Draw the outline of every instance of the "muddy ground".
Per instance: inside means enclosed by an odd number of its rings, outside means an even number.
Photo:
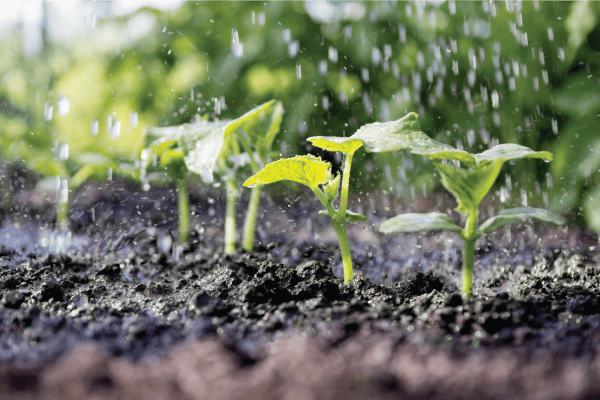
[[[598,237],[575,227],[558,228],[525,224],[495,233],[477,242],[473,300],[466,300],[459,293],[461,254],[459,238],[451,233],[385,236],[376,232],[378,222],[403,211],[444,211],[454,205],[442,193],[406,205],[383,195],[354,199],[352,209],[370,216],[370,222],[349,227],[356,277],[347,287],[340,283],[341,258],[333,230],[307,193],[287,193],[279,199],[263,198],[255,252],[222,253],[223,195],[217,190],[192,193],[193,229],[189,246],[176,246],[168,233],[176,231],[175,195],[167,188],[141,192],[137,186],[118,179],[111,183],[88,184],[74,193],[70,232],[52,232],[53,208],[44,196],[26,187],[16,192],[13,204],[4,210],[0,242],[0,399],[519,399],[588,399],[600,397],[600,285]],[[238,225],[242,223],[245,198],[241,198]],[[491,202],[482,208],[482,214],[495,205]]]

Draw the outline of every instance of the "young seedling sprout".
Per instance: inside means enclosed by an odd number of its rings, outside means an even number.
[[[463,293],[470,297],[472,293],[472,272],[474,257],[475,242],[482,234],[490,232],[504,225],[518,223],[528,219],[535,219],[559,225],[564,223],[564,219],[546,210],[527,207],[503,210],[497,215],[489,219],[478,227],[478,212],[479,204],[489,191],[496,179],[504,162],[524,158],[538,158],[548,161],[552,161],[552,154],[545,151],[537,152],[518,144],[506,144],[498,145],[479,154],[472,154],[435,141],[420,131],[416,113],[411,113],[399,120],[385,123],[367,125],[345,140],[359,139],[364,142],[367,150],[373,152],[386,152],[410,149],[412,154],[423,155],[432,161],[440,173],[442,185],[453,194],[458,203],[457,211],[465,216],[465,228],[458,227],[448,215],[436,212],[425,214],[410,213],[400,215],[383,222],[380,227],[380,231],[387,234],[398,232],[409,232],[433,230],[449,230],[457,233],[464,240],[463,265]],[[442,160],[457,160],[468,168],[460,168]]]
[[[346,222],[354,223],[367,220],[365,216],[351,211],[347,209],[350,171],[354,152],[364,144],[358,140],[338,142],[336,137],[325,138],[320,136],[307,139],[314,145],[332,151],[339,151],[343,153],[345,158],[341,175],[342,181],[340,207],[336,210],[332,202],[337,199],[339,191],[340,174],[334,177],[331,172],[331,164],[311,155],[282,159],[266,165],[264,168],[244,182],[244,186],[253,188],[262,185],[285,180],[294,181],[308,186],[315,194],[326,209],[319,213],[323,215],[329,215],[338,238],[342,255],[344,284],[353,279],[353,272],[351,255],[347,237]]]
[[[179,230],[180,242],[184,243],[188,241],[189,221],[189,208],[186,181],[188,172],[200,175],[204,183],[209,184],[213,182],[213,174],[217,170],[226,187],[226,204],[224,238],[224,251],[229,254],[235,250],[236,205],[238,194],[238,171],[242,165],[249,164],[255,173],[271,159],[271,150],[273,142],[280,129],[283,113],[283,108],[280,102],[272,100],[253,109],[235,120],[210,122],[205,118],[184,125],[162,128],[150,128],[146,130],[146,141],[150,146],[142,151],[142,178],[147,181],[158,175],[145,175],[145,171],[153,164],[177,184],[179,204]],[[260,198],[260,188],[252,191],[244,226],[243,247],[251,252],[253,246],[255,224]]]

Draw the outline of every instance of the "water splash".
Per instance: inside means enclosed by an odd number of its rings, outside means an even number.
[[[63,116],[67,115],[69,111],[70,99],[64,96],[57,99],[57,112],[59,116]]]
[[[43,114],[45,122],[46,121],[51,121],[53,117],[53,104],[46,102],[44,106],[44,114]]]

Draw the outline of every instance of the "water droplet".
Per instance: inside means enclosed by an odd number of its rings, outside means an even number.
[[[468,73],[468,82],[470,87],[473,87],[475,83],[476,79],[476,75],[474,70],[472,68]]]
[[[473,129],[469,129],[468,131],[467,129],[467,142],[469,147],[471,147],[474,145],[475,139],[475,133]]]
[[[389,44],[384,44],[383,49],[384,58],[387,60],[388,59],[392,56],[392,46]]]
[[[476,69],[477,67],[477,60],[476,56],[475,51],[472,47],[471,49],[470,47],[468,56],[469,60],[470,66],[472,69]]]
[[[119,120],[114,120],[114,121],[109,132],[110,137],[113,139],[115,139],[119,137],[121,132],[121,121]]]
[[[452,60],[452,70],[455,75],[458,75],[459,71],[459,67],[458,62],[457,60]]]
[[[417,64],[419,68],[420,69],[424,68],[425,62],[425,61],[424,57],[423,52],[419,51],[417,53]]]
[[[333,63],[337,63],[338,59],[338,50],[335,48],[330,46],[328,50],[328,56],[329,60]]]
[[[467,100],[467,102],[471,101],[471,93],[469,88],[465,88],[463,91],[463,94],[466,102]]]
[[[372,62],[374,66],[376,66],[380,64],[382,60],[382,56],[381,52],[378,47],[373,47],[372,50]]]
[[[538,77],[534,77],[533,80],[533,86],[535,91],[538,91],[539,89],[539,81]]]
[[[300,64],[296,64],[296,73],[297,79],[301,79],[301,66]]]
[[[369,82],[369,72],[368,68],[362,68],[361,71],[361,75],[362,79],[365,83]]]
[[[455,1],[449,1],[448,4],[450,15],[455,15],[456,13],[456,5]]]
[[[256,13],[255,11],[251,11],[251,22],[253,25],[256,24]]]
[[[417,72],[415,73],[413,70],[413,84],[415,91],[415,92],[419,92],[421,89],[421,82],[422,84],[421,78],[421,74]],[[414,94],[417,95],[417,93]]]
[[[545,57],[543,51],[543,50],[540,46],[539,53],[539,59],[540,63],[542,66],[545,65]]]
[[[99,130],[99,121],[97,120],[93,120],[91,123],[91,133],[94,137],[95,136],[98,134]]]
[[[345,26],[343,30],[344,40],[346,43],[352,36],[352,26],[348,25],[349,26]]]
[[[69,111],[70,98],[64,97],[64,96],[57,99],[57,111],[58,115],[63,116],[65,116]]]
[[[551,120],[552,131],[554,134],[558,134],[558,127],[557,120],[553,118]]]
[[[405,7],[405,13],[407,18],[412,18],[412,8],[410,4],[407,4]]]
[[[159,238],[157,242],[157,245],[160,251],[164,253],[170,253],[173,242],[172,236],[168,234]]]
[[[45,249],[49,248],[51,239],[49,235],[44,233],[45,234],[41,234],[39,238],[40,247],[44,249]]]
[[[500,190],[500,200],[503,204],[504,203],[510,198],[510,195],[506,187],[502,186]]]
[[[138,123],[138,113],[136,112],[131,112],[130,115],[130,127],[133,128],[137,127]]]
[[[566,60],[565,59],[565,53],[564,48],[560,47],[559,49],[558,47],[558,58],[562,61]]]
[[[495,75],[496,80],[499,85],[501,85],[503,82],[503,75],[501,70],[496,70]]]
[[[406,29],[404,25],[403,24],[399,24],[398,29],[399,35],[399,39],[401,43],[405,44],[406,42]]]
[[[515,91],[516,89],[516,82],[515,77],[510,77],[509,80],[509,90],[511,91]]]
[[[542,70],[542,78],[545,85],[548,85],[549,81],[548,74],[547,70]]]
[[[326,112],[329,108],[329,98],[327,96],[323,96],[322,99],[322,107]]]
[[[382,99],[380,103],[380,117],[382,121],[389,121],[390,119],[390,111],[389,106],[387,100],[383,99]]]
[[[68,203],[68,179],[66,178],[60,178],[59,202],[59,204],[64,204]]]
[[[296,39],[296,41],[293,41],[288,44],[288,54],[290,58],[295,58],[299,50],[299,43]]]
[[[262,12],[258,14],[258,25],[260,26],[264,26],[266,22],[266,17],[264,12]]]
[[[373,105],[368,94],[369,93],[364,92],[362,98],[366,113],[370,116],[373,114]]]
[[[395,79],[400,79],[400,71],[396,61],[392,61],[391,66],[392,72]]]
[[[319,68],[319,73],[322,75],[327,75],[327,61],[325,60],[321,60],[319,63],[318,70]]]
[[[487,103],[488,101],[488,94],[487,87],[481,85],[481,96],[484,102]]]
[[[552,27],[548,27],[548,37],[550,41],[553,41],[554,40],[554,36],[553,29]]]
[[[60,145],[58,153],[58,159],[62,161],[64,161],[68,159],[69,157],[69,144],[67,143],[63,143],[65,144]]]
[[[433,72],[433,68],[429,67],[426,72],[427,81],[432,84],[434,76]]]
[[[497,127],[501,126],[500,125],[500,116],[498,112],[494,111],[493,113],[493,117],[494,125]],[[492,141],[492,147],[499,143],[494,143],[498,141],[498,139],[497,138],[493,138]]]
[[[436,84],[435,90],[435,94],[437,98],[441,98],[443,91],[444,83],[442,78],[438,77]]]
[[[53,104],[46,102],[44,106],[44,119],[45,121],[49,121],[52,120],[53,114]]]
[[[286,43],[290,43],[291,41],[291,30],[289,29],[284,29],[283,32],[283,41]]]

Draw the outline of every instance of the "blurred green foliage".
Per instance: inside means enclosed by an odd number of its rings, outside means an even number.
[[[2,156],[8,160],[23,159],[32,168],[50,174],[74,173],[81,166],[76,154],[99,153],[118,163],[135,161],[141,148],[143,127],[176,125],[190,121],[198,114],[211,114],[211,118],[230,118],[272,98],[281,100],[286,111],[281,134],[274,145],[284,157],[314,151],[304,140],[309,136],[351,135],[365,123],[397,119],[411,111],[419,112],[421,128],[434,139],[473,152],[481,152],[498,143],[518,143],[539,151],[547,150],[556,154],[554,163],[541,165],[530,161],[506,166],[494,196],[498,203],[540,205],[561,213],[572,211],[574,217],[600,231],[600,178],[599,93],[600,2],[455,2],[306,3],[300,2],[187,2],[170,12],[144,7],[129,15],[102,20],[69,48],[50,42],[38,56],[26,57],[22,51],[19,31],[2,41],[0,104]],[[356,156],[354,189],[370,190],[378,187],[415,198],[434,188],[433,166],[421,157],[392,153],[384,157]],[[69,143],[69,163],[58,162],[56,144]],[[69,98],[69,113],[57,115],[57,99]],[[142,36],[128,41],[132,27],[148,27]],[[44,104],[54,105],[54,117],[48,121],[44,119]],[[120,135],[108,128],[120,122]],[[90,133],[96,120],[99,128],[96,136]],[[336,164],[340,160],[314,150]]]

